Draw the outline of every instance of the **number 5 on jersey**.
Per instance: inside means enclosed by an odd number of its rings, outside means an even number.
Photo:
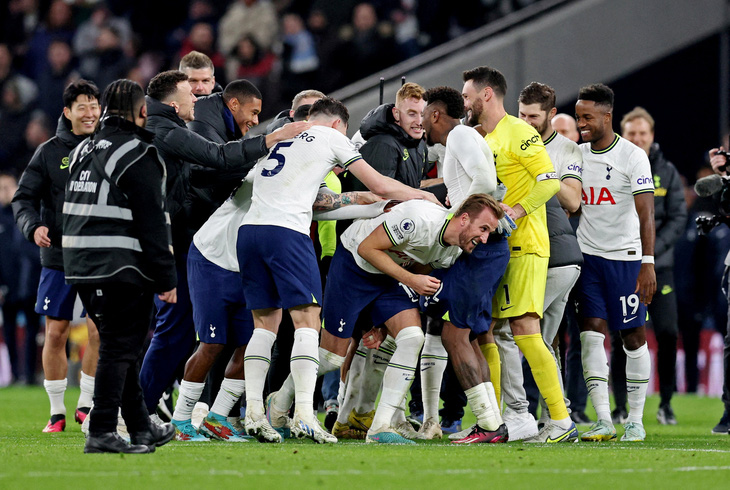
[[[290,146],[294,143],[290,141],[288,142],[280,142],[275,146],[267,160],[274,160],[279,163],[272,169],[263,169],[261,175],[264,177],[271,177],[277,175],[282,169],[285,164],[285,156],[277,152],[282,149]]]

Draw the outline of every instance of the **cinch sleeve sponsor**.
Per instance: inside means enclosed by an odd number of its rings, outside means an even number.
[[[654,183],[649,160],[645,153],[642,150],[638,149],[632,153],[630,163],[630,178],[632,195],[635,195],[643,193],[654,192]]]
[[[563,180],[567,178],[574,178],[582,182],[582,176],[583,168],[582,155],[578,146],[576,145],[569,145],[566,152],[568,155],[561,169],[556,168],[560,175],[560,180]]]

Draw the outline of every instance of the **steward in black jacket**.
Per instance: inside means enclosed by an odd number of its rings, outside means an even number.
[[[409,136],[395,121],[393,114],[394,104],[384,104],[370,111],[362,120],[360,128],[361,135],[367,142],[359,149],[363,157],[375,170],[384,175],[392,178],[411,187],[418,188],[427,168],[427,146],[424,139],[415,139]],[[367,191],[367,188],[352,175],[346,174],[343,180],[343,191]]]
[[[167,209],[171,217],[173,246],[176,252],[187,253],[194,230],[189,228],[191,211],[188,196],[190,189],[191,163],[195,168],[194,175],[198,175],[202,186],[206,185],[205,176],[210,174],[207,169],[224,170],[231,183],[227,187],[234,188],[255,164],[257,160],[267,152],[263,136],[255,140],[232,140],[214,142],[188,129],[173,107],[148,96],[146,96],[148,119],[146,129],[154,133],[153,143],[164,161],[167,169]],[[194,217],[192,222],[199,222],[201,217]],[[223,199],[231,195],[229,190]]]
[[[666,159],[657,143],[653,143],[650,148],[649,157],[655,186],[654,199],[656,237],[655,246],[655,266],[656,270],[674,267],[674,244],[685,230],[687,218],[687,211],[683,188],[679,173],[674,165]]]
[[[63,259],[61,246],[62,226],[62,212],[65,189],[68,177],[69,154],[86,136],[72,134],[70,121],[62,114],[59,119],[55,136],[39,146],[21,177],[18,190],[13,198],[12,205],[16,223],[27,240],[34,243],[34,233],[39,226],[48,227],[48,236],[51,242],[50,247],[40,248],[41,266],[63,271]]]
[[[67,282],[73,284],[121,283],[131,284],[160,293],[172,290],[177,282],[171,249],[170,232],[165,215],[165,166],[152,142],[155,135],[118,116],[110,116],[102,120],[100,131],[77,147],[70,155],[70,173],[65,193],[63,230],[64,262]]]

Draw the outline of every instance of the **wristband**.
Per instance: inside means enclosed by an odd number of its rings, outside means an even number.
[[[650,255],[643,255],[642,258],[641,263],[644,264],[654,264],[654,256]]]

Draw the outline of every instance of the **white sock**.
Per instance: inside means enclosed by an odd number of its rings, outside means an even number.
[[[411,424],[407,420],[405,415],[406,405],[406,398],[404,397],[400,405],[395,411],[391,420],[391,426],[396,427],[403,423]]]
[[[499,403],[496,398],[496,393],[492,382],[484,382],[483,384],[486,390],[489,397],[491,407],[494,415],[500,426],[504,423],[501,414]]]
[[[319,362],[318,344],[319,340],[318,332],[311,328],[297,328],[294,333],[294,342],[291,353],[290,367],[295,389],[295,412],[302,416],[311,417],[313,413],[313,398],[317,377]]]
[[[229,378],[225,377],[221,384],[220,389],[210,410],[210,412],[226,417],[228,417],[232,409],[235,404],[243,394],[245,390],[245,380]]]
[[[397,347],[383,377],[383,387],[379,404],[376,411],[372,425],[371,430],[390,426],[395,410],[400,406],[413,380],[419,356],[424,340],[424,335],[420,327],[412,326],[401,330],[395,340]]]
[[[244,355],[244,366],[245,378],[247,382],[246,397],[247,412],[251,414],[261,415],[265,413],[263,405],[263,393],[267,375],[271,361],[271,354],[273,345],[276,339],[276,334],[262,328],[255,328]]]
[[[443,345],[440,335],[426,334],[420,362],[421,386],[424,413],[423,418],[424,422],[430,418],[434,418],[438,422],[438,417],[439,395],[444,372],[446,368],[448,360],[448,355],[446,350]]]
[[[340,377],[339,383],[337,399],[338,405],[340,407],[342,407],[344,400],[346,392],[346,384]]]
[[[89,375],[82,371],[81,370],[80,389],[80,395],[77,404],[77,408],[86,407],[90,407],[93,401],[94,389],[95,381],[95,377]]]
[[[44,380],[44,387],[48,395],[50,402],[50,411],[51,415],[66,415],[66,408],[64,402],[64,396],[67,385],[67,379],[65,378],[60,380]]]
[[[605,336],[599,332],[589,331],[585,331],[580,334],[582,352],[581,353],[584,377],[587,389],[594,407],[596,411],[598,420],[611,421],[608,383],[609,369],[608,362],[604,347],[604,342]]]
[[[191,419],[192,412],[196,404],[199,400],[205,386],[205,382],[192,382],[183,379],[180,385],[178,397],[172,419],[179,421],[185,421]]]
[[[358,413],[367,413],[375,409],[375,404],[383,382],[383,377],[395,351],[396,347],[395,341],[392,337],[388,336],[379,349],[370,351],[366,364],[364,368],[366,375],[361,376],[359,394],[355,408]]]
[[[651,372],[651,356],[646,343],[634,351],[627,350],[624,346],[624,350],[627,356],[626,367],[627,398],[629,405],[629,411],[627,422],[631,422],[643,424],[643,413],[650,374]]]
[[[373,351],[365,348],[361,340],[351,363],[344,386],[343,400],[340,406],[337,422],[347,425],[349,415],[352,410],[357,410],[357,404],[361,391],[363,380],[363,374]]]
[[[486,387],[482,383],[464,391],[472,411],[477,419],[477,424],[484,429],[491,431],[496,430],[500,425],[494,414]]]

